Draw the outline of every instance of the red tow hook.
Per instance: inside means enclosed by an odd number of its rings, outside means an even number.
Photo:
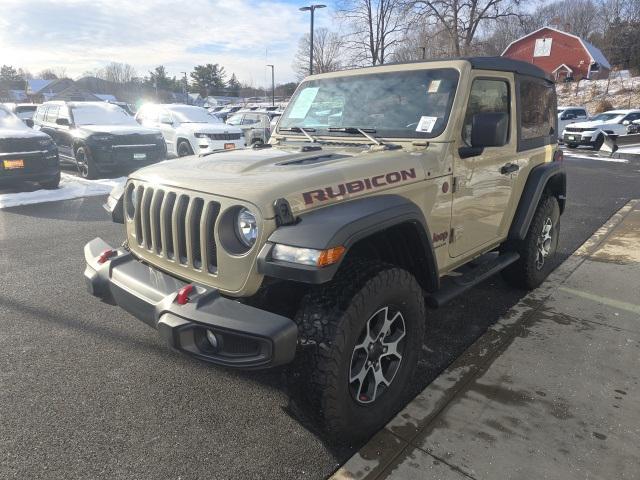
[[[117,251],[115,250],[109,249],[105,249],[101,254],[97,260],[98,264],[103,264],[109,260],[111,258],[117,255]]]
[[[189,284],[179,289],[178,292],[177,296],[176,301],[178,305],[184,305],[189,302],[189,294],[191,294],[194,289],[193,285]]]

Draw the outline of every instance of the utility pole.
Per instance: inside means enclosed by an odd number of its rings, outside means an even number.
[[[271,68],[272,90],[272,106],[275,106],[275,91],[274,72],[274,65],[271,64],[266,66]]]
[[[184,84],[183,89],[184,87],[184,92],[185,104],[189,104],[188,92],[187,91],[188,83],[187,76],[187,72],[181,72],[184,76]]]
[[[313,4],[313,5],[302,7],[298,10],[303,11],[310,11],[310,59],[309,74],[312,75],[313,73],[313,58],[314,36],[314,13],[316,9],[325,8],[327,5],[319,4]]]

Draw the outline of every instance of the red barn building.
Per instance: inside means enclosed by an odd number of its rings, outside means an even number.
[[[562,82],[565,78],[576,79],[598,79],[607,78],[611,67],[609,63],[600,50],[593,45],[577,36],[549,27],[544,27],[512,42],[503,52],[501,56],[529,62],[536,65],[544,70],[557,80]]]

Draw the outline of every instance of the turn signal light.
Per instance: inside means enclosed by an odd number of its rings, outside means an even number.
[[[98,264],[103,264],[116,255],[117,253],[116,251],[111,249],[107,249],[102,252],[98,259]]]
[[[187,285],[179,289],[177,296],[176,301],[178,305],[184,305],[190,301],[189,296],[192,292],[194,290],[194,286],[192,285]]]
[[[336,247],[321,251],[320,255],[317,262],[318,266],[322,267],[330,265],[337,263],[345,252],[345,247],[341,246]]]

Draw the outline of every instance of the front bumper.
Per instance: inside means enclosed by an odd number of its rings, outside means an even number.
[[[195,138],[196,143],[198,151],[197,154],[205,154],[212,153],[216,151],[227,150],[232,150],[237,149],[244,148],[245,143],[243,138],[239,139],[221,141],[215,140],[216,141],[205,139],[199,138]],[[235,146],[232,148],[224,147],[229,144],[233,144]]]
[[[160,144],[152,146],[118,146],[114,147],[107,145],[96,145],[89,146],[91,155],[97,166],[102,171],[108,171],[120,168],[128,168],[132,167],[141,168],[161,161],[166,159],[166,146]],[[144,154],[144,158],[136,158],[136,156],[140,157]]]
[[[102,264],[98,262],[100,255],[111,247],[101,239],[96,238],[85,246],[86,269],[84,273],[88,289],[91,294],[109,303],[116,304],[158,331],[160,335],[174,350],[213,364],[245,369],[266,368],[286,364],[293,360],[297,345],[297,326],[291,319],[249,306],[221,296],[216,289],[193,284],[194,290],[189,296],[189,302],[183,305],[176,303],[177,291],[188,284],[139,261],[125,249],[118,249],[117,254]],[[207,331],[214,333],[217,340],[217,347],[213,347],[207,336]]]
[[[591,144],[592,136],[592,132],[588,132],[582,133],[577,132],[575,133],[564,133],[562,140],[566,144],[587,145]]]

